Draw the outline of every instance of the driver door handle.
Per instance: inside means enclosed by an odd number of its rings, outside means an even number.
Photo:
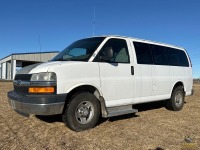
[[[134,75],[134,68],[135,67],[131,66],[131,75]]]

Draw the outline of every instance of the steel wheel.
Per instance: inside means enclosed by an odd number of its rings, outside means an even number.
[[[184,96],[184,91],[182,86],[178,86],[177,88],[176,86],[172,92],[171,98],[168,100],[167,100],[166,104],[166,108],[170,110],[176,111],[180,111],[183,107],[184,103],[184,98],[185,94]]]
[[[178,91],[175,96],[175,104],[178,108],[179,107],[182,105],[183,101],[183,97],[181,92],[179,91]]]
[[[85,124],[89,123],[92,119],[94,115],[94,107],[92,103],[88,101],[84,101],[80,103],[77,107],[75,113],[76,120],[81,124]]]
[[[67,105],[63,113],[63,120],[67,126],[71,129],[75,131],[83,131],[94,127],[98,121],[100,116],[100,105],[99,101],[93,94],[86,92],[79,92],[81,93],[76,93],[67,104]]]

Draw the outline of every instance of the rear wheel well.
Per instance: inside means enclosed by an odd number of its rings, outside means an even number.
[[[175,89],[179,86],[181,86],[183,90],[183,91],[185,95],[184,87],[183,83],[180,81],[175,84],[171,93],[175,90],[173,89]]]

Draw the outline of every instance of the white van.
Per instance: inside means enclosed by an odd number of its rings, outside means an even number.
[[[184,49],[175,46],[149,41],[132,38],[116,36],[102,36],[83,39],[75,42],[70,45],[49,62],[29,66],[22,69],[16,74],[14,81],[14,90],[8,93],[8,99],[10,106],[18,112],[26,114],[46,115],[63,114],[63,120],[68,127],[76,131],[82,131],[94,127],[100,116],[105,117],[109,117],[131,113],[135,113],[138,111],[133,108],[134,104],[144,103],[164,100],[168,109],[176,111],[181,110],[184,104],[184,97],[193,94],[192,65],[188,55]]]

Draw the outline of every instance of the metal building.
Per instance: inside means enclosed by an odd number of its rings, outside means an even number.
[[[41,62],[46,62],[50,60],[60,52],[57,51],[54,51],[50,52],[45,52],[27,53],[15,53],[5,57],[1,59],[0,60],[0,79],[5,79],[10,80],[14,79],[14,77],[16,73],[16,68],[19,67],[24,67],[33,64]]]

